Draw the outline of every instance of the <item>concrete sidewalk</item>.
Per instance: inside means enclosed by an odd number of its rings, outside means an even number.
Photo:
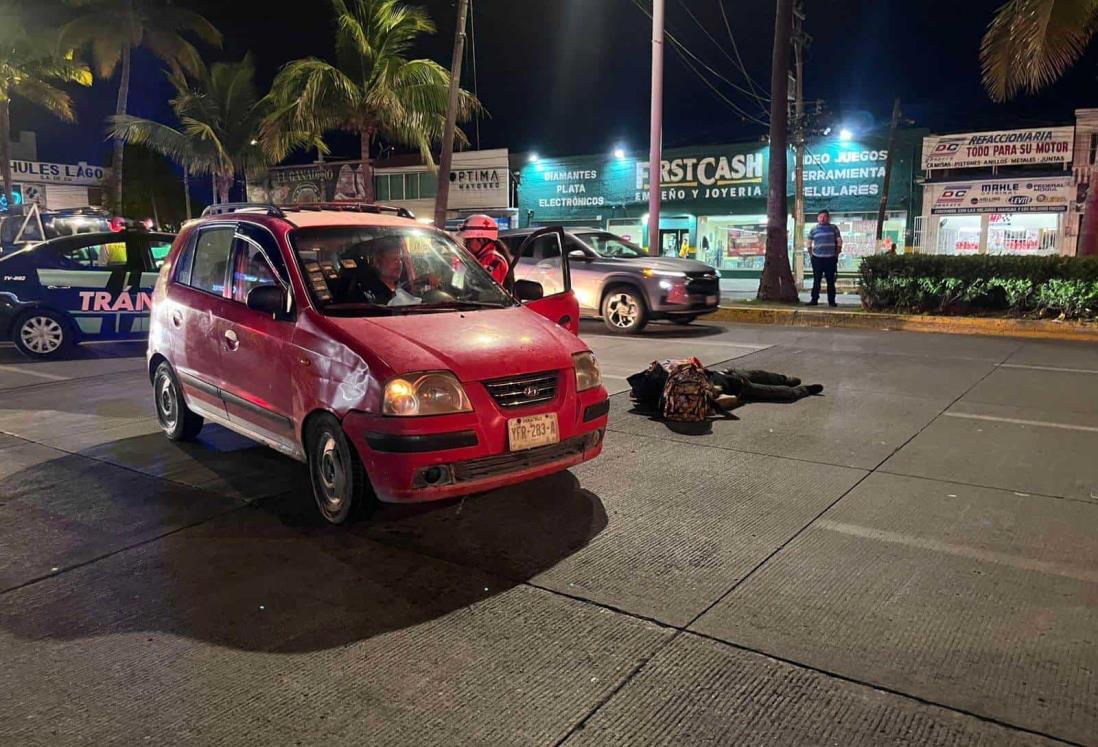
[[[640,337],[610,336],[598,322],[583,322],[581,333],[598,354],[614,396],[605,453],[593,463],[521,486],[433,506],[383,506],[370,521],[331,530],[315,520],[303,466],[212,426],[193,444],[171,444],[159,433],[140,349],[88,350],[79,361],[32,363],[0,350],[0,725],[2,745],[134,744],[619,745],[1098,745],[1098,400],[1098,346],[1017,339],[753,325],[653,325]],[[787,373],[826,385],[825,393],[788,406],[751,404],[690,433],[631,412],[622,377],[657,358],[684,354]]]

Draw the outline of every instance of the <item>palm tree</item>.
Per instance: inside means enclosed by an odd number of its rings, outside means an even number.
[[[273,156],[283,157],[305,132],[320,137],[325,132],[340,130],[358,134],[366,200],[375,199],[370,154],[375,139],[419,149],[425,160],[432,164],[431,145],[442,141],[448,101],[449,72],[433,60],[405,58],[419,35],[433,33],[436,27],[424,10],[392,0],[331,0],[336,17],[335,64],[313,57],[290,62],[276,75],[270,95],[271,111],[264,123],[263,138]],[[465,121],[481,107],[474,95],[462,90],[459,97],[458,119]],[[463,133],[456,136],[465,143]]]
[[[144,46],[164,62],[181,67],[191,73],[199,73],[202,63],[197,50],[183,35],[189,34],[212,45],[220,45],[222,35],[206,19],[196,13],[170,5],[166,0],[68,0],[70,4],[87,12],[64,24],[62,31],[64,45],[78,49],[90,45],[96,76],[109,79],[117,68],[121,70],[115,116],[127,115],[132,49]],[[123,166],[123,141],[115,139],[112,163],[114,186],[114,203],[121,206]]]
[[[14,205],[10,149],[10,104],[13,96],[18,96],[47,110],[65,121],[76,121],[70,96],[54,83],[75,83],[86,86],[91,85],[92,77],[89,68],[73,59],[71,54],[58,53],[54,40],[30,32],[27,21],[13,2],[2,2],[0,6],[0,170],[2,174],[4,203],[9,206]]]
[[[1033,93],[1056,82],[1082,55],[1098,28],[1098,0],[1010,0],[997,11],[982,40],[980,55],[984,86],[993,100],[1000,102],[1013,98],[1023,92]],[[1095,170],[1091,167],[1077,250],[1080,255],[1098,255],[1098,182]]]
[[[1003,102],[1024,91],[1032,93],[1057,81],[1070,66],[1079,59],[1098,27],[1098,0],[1011,0],[1000,7],[983,37],[980,54],[984,85],[993,100]]]
[[[212,175],[215,201],[227,202],[229,191],[237,176],[267,166],[271,161],[258,140],[261,122],[266,111],[254,81],[255,67],[251,55],[246,55],[240,62],[216,63],[208,68],[200,62],[193,84],[179,67],[173,68],[167,75],[176,92],[170,104],[180,124],[176,127],[130,115],[115,115],[110,118],[110,135],[120,142],[142,145],[183,166],[185,173]]]

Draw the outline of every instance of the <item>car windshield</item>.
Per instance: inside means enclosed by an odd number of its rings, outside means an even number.
[[[592,232],[576,235],[600,256],[611,258],[637,258],[646,256],[642,248],[628,241],[608,232]]]
[[[357,316],[508,307],[516,303],[467,252],[456,245],[448,236],[432,229],[396,226],[307,228],[294,231],[292,238],[298,262],[317,307],[326,315]]]

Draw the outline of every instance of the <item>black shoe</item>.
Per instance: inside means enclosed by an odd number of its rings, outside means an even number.
[[[818,300],[812,300],[805,305],[808,306],[818,306],[819,304]]]
[[[801,385],[801,379],[794,377],[787,377],[788,379],[787,385],[792,387],[796,387]]]
[[[833,308],[837,308],[838,306],[839,305],[835,302],[829,302],[829,307]]]
[[[810,384],[805,387],[809,394],[814,395],[821,394],[824,388],[823,385],[817,384]]]

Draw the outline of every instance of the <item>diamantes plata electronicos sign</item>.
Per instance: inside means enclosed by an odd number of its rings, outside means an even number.
[[[924,170],[960,168],[987,168],[995,166],[1043,164],[1069,164],[1073,158],[1074,127],[1052,127],[1045,128],[932,136],[923,139],[922,166]]]

